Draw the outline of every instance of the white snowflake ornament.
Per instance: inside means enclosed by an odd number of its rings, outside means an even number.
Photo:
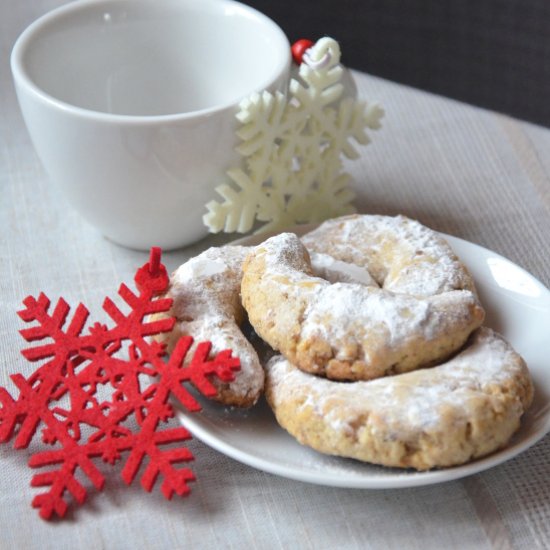
[[[202,219],[211,232],[249,232],[257,222],[263,222],[256,232],[280,230],[295,224],[319,222],[328,218],[354,212],[353,202],[354,194],[349,186],[350,176],[343,170],[342,155],[352,160],[359,156],[354,144],[366,145],[371,141],[366,131],[379,129],[384,110],[377,104],[357,100],[343,84],[346,73],[340,63],[340,47],[335,40],[325,36],[304,52],[297,79],[291,80],[287,97],[279,91],[274,94],[268,92],[256,93],[241,102],[237,118],[241,125],[236,132],[241,141],[236,151],[244,158],[241,166],[232,168],[226,173],[231,181],[218,186],[216,190],[222,198],[221,202],[212,199],[206,206],[208,211]]]

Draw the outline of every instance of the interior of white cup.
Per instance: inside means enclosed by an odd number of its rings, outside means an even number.
[[[255,91],[269,87],[286,69],[290,55],[288,41],[277,25],[258,12],[238,3],[225,0],[103,0],[99,1],[80,1],[52,12],[27,29],[14,48],[15,61],[30,84],[55,100],[89,110],[120,115],[153,116],[187,113],[224,107]]]

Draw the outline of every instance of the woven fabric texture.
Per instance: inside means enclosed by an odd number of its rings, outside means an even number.
[[[0,548],[55,550],[80,548],[149,550],[158,548],[355,549],[533,549],[550,547],[550,437],[546,437],[532,448],[511,461],[472,477],[439,485],[399,490],[353,490],[311,485],[263,473],[228,458],[195,439],[189,445],[197,461],[192,465],[198,478],[190,498],[165,501],[158,491],[148,496],[138,486],[127,488],[114,471],[102,493],[91,490],[86,506],[72,508],[65,522],[44,523],[29,505],[35,492],[29,485],[31,473],[26,464],[33,449],[16,453],[9,445],[0,446]],[[550,130],[358,72],[354,73],[361,96],[378,99],[386,108],[384,127],[357,162],[349,164],[361,212],[407,215],[437,230],[480,244],[511,259],[549,286],[550,282]],[[53,298],[63,295],[71,305],[83,301],[98,318],[103,296],[114,295],[120,281],[131,283],[135,268],[145,262],[148,254],[124,249],[109,242],[78,217],[45,174],[35,154],[18,109],[8,66],[9,51],[18,33],[35,18],[62,2],[58,0],[9,0],[0,5],[0,243],[0,386],[10,386],[9,373],[29,369],[19,352],[24,343],[17,330],[22,327],[15,313],[25,296],[43,291]],[[190,247],[163,256],[169,270],[211,245],[230,241],[230,236],[215,236]],[[407,52],[405,35],[388,55],[388,59]],[[415,18],[415,11],[405,3],[387,2],[395,7],[405,5],[399,18]],[[400,34],[397,11],[386,21],[396,37]],[[353,18],[350,1],[335,4],[334,10],[347,9],[346,17]],[[344,52],[363,43],[344,40]],[[456,79],[462,79],[464,67],[456,67]],[[462,33],[476,32],[464,26]]]

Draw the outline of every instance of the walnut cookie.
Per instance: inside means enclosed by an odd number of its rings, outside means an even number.
[[[437,251],[446,260],[432,259],[428,249],[416,248],[416,242],[410,247],[422,251],[422,262],[413,257],[407,265],[403,265],[402,254],[397,256],[406,276],[404,286],[410,293],[400,293],[395,276],[388,284],[383,278],[383,288],[352,283],[331,283],[313,275],[307,250],[295,234],[284,233],[269,239],[254,249],[245,260],[241,288],[242,300],[251,324],[262,339],[302,370],[337,380],[365,380],[408,371],[440,362],[459,350],[473,331],[483,323],[484,311],[479,303],[471,278],[449,248],[440,247]],[[426,279],[426,264],[431,269],[439,261],[447,281],[437,272],[428,285],[430,292],[417,283],[417,289],[411,286],[414,270]],[[381,280],[381,274],[375,271],[375,279]],[[467,287],[456,291],[455,286]]]
[[[491,330],[483,327],[477,330],[463,351],[444,364],[435,367],[370,381],[346,383],[332,381],[303,372],[280,356],[273,358],[267,365],[266,397],[280,425],[301,443],[323,453],[357,459],[386,466],[423,470],[458,465],[490,453],[504,446],[519,426],[521,417],[531,404],[533,397],[533,386],[524,361],[502,338]]]

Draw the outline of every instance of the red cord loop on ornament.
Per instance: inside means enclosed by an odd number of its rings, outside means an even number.
[[[152,247],[150,251],[149,266],[149,272],[154,276],[158,274],[161,260],[161,256],[162,252],[160,247]]]
[[[156,295],[157,295],[165,291],[169,283],[168,275],[165,267],[161,261],[162,250],[158,247],[152,247],[150,251],[150,256],[149,261],[137,270],[134,279],[139,291],[148,291]]]

